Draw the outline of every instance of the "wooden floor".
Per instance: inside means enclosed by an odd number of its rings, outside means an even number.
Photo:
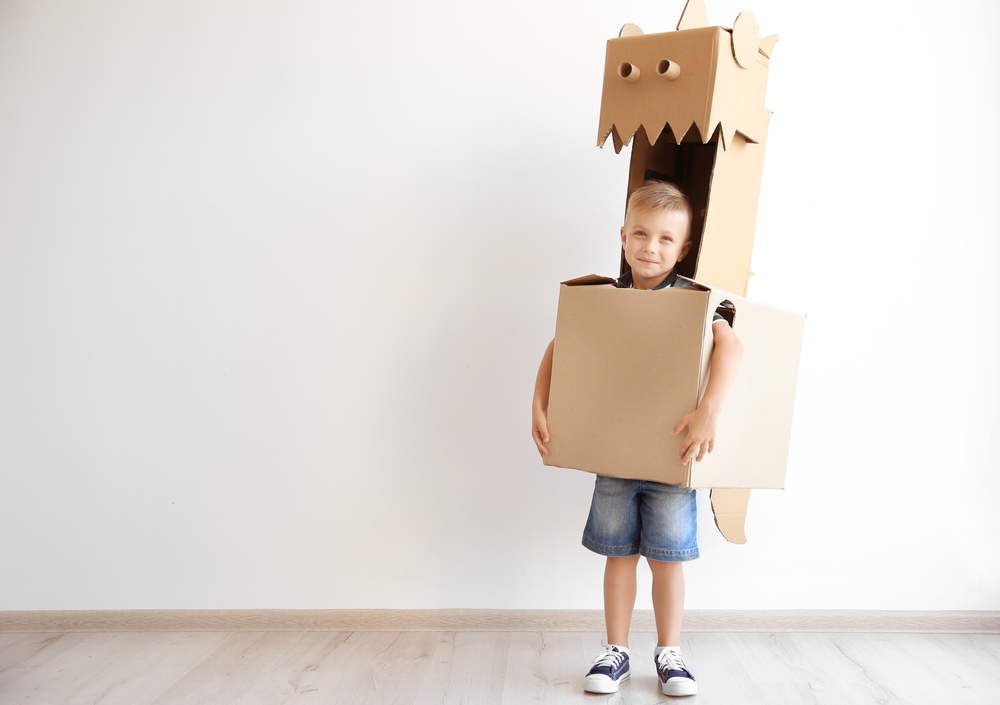
[[[329,703],[415,704],[630,703],[764,704],[771,705],[899,703],[910,705],[1000,704],[1000,634],[694,632],[681,639],[684,653],[701,686],[698,696],[673,699],[661,695],[652,662],[655,634],[632,633],[632,678],[612,697],[583,694],[582,679],[600,645],[600,633],[546,632],[210,632],[0,633],[0,701],[3,705],[164,704],[263,705]]]

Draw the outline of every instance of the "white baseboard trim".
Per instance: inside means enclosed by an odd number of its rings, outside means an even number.
[[[604,628],[603,612],[599,610],[487,610],[465,609],[415,610],[121,610],[99,611],[0,611],[0,632],[170,632],[289,631],[399,631],[602,632]],[[685,612],[683,630],[687,632],[712,631],[733,632],[883,632],[1000,633],[1000,612],[944,611],[888,611],[800,610],[778,611],[722,610],[690,610]],[[634,631],[656,631],[652,610],[636,610],[632,627]]]

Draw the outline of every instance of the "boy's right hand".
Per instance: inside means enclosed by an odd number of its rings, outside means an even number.
[[[545,445],[549,440],[549,434],[547,426],[547,415],[545,411],[539,408],[533,407],[532,416],[533,414],[532,435],[539,452],[543,456],[547,456],[549,452]]]

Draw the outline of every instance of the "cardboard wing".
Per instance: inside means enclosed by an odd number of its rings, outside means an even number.
[[[693,488],[783,488],[804,317],[758,304],[730,293],[700,284],[654,291],[615,288],[610,279],[587,277],[561,284],[548,415],[550,442],[545,464],[613,476],[658,481]],[[717,446],[705,462],[682,465],[677,457],[684,434],[671,435],[674,424],[696,407],[708,378],[711,353],[713,312],[724,299],[735,305],[734,328],[744,342],[744,357],[719,423]]]

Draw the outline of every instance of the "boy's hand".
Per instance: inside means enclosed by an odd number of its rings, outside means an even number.
[[[550,454],[545,445],[549,440],[549,434],[547,426],[547,413],[539,408],[533,407],[533,413],[532,436],[535,442],[539,452],[543,456]]]
[[[687,465],[690,460],[696,456],[696,460],[700,462],[704,459],[705,455],[713,450],[716,433],[716,415],[700,407],[684,417],[673,429],[673,435],[677,435],[686,427],[688,431],[680,449],[679,456],[683,465]]]

